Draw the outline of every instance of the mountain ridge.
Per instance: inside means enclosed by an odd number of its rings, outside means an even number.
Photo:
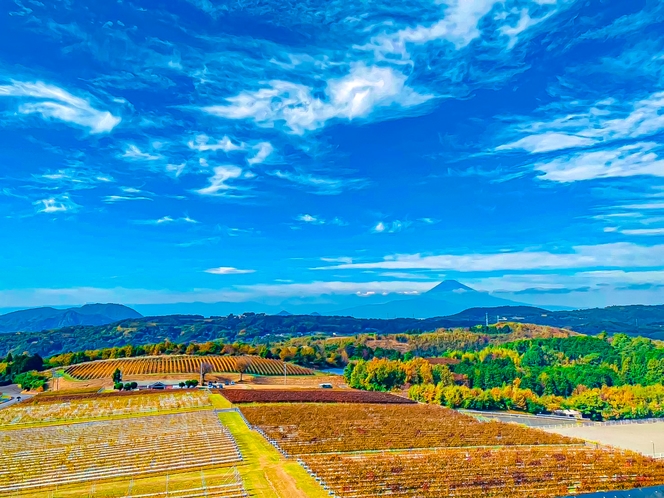
[[[167,340],[180,343],[219,340],[226,342],[276,342],[286,338],[321,334],[328,337],[349,336],[368,333],[387,334],[430,331],[442,328],[470,327],[484,324],[488,314],[490,323],[510,322],[552,326],[592,335],[605,331],[611,334],[620,333],[664,340],[664,305],[647,306],[635,305],[567,311],[552,311],[530,306],[509,306],[489,308],[472,308],[451,316],[422,319],[406,318],[382,319],[366,319],[338,316],[290,315],[283,316],[252,313],[209,318],[198,315],[178,315],[136,318],[99,326],[71,326],[51,331],[0,334],[0,357],[7,353],[28,351],[46,356],[63,352],[117,346],[151,344]],[[482,333],[491,331],[482,329],[475,331]]]
[[[128,307],[120,304],[108,303],[104,304],[98,303],[96,304],[88,304],[78,307],[59,309],[51,307],[44,307],[19,310],[0,315],[0,333],[25,332],[36,332],[62,328],[67,326],[88,325],[104,325],[126,319],[133,318],[142,318],[143,315]]]

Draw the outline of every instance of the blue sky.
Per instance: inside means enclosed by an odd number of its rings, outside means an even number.
[[[17,0],[0,15],[0,258],[0,308],[97,302],[152,303],[239,301],[270,302],[326,294],[419,293],[446,277],[521,302],[578,306],[661,302],[664,283],[664,4],[656,1],[478,0],[285,1],[276,0],[144,2],[118,1],[82,5],[64,1]]]

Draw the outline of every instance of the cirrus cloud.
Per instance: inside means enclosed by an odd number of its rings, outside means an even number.
[[[37,114],[46,119],[53,119],[66,122],[87,129],[94,134],[110,132],[121,122],[121,118],[113,115],[108,111],[102,111],[93,107],[89,101],[73,95],[65,90],[53,85],[49,85],[39,81],[35,82],[12,81],[9,85],[0,85],[0,97],[13,97],[21,100],[17,112],[24,115]]]
[[[218,267],[216,268],[212,268],[205,270],[205,274],[206,273],[217,275],[229,275],[246,274],[253,273],[257,270],[249,269],[240,269],[233,267]]]

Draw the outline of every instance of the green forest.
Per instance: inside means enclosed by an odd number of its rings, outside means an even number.
[[[17,355],[13,355],[10,353],[4,358],[0,359],[0,386],[15,383],[21,386],[25,389],[44,389],[46,385],[46,377],[38,373],[44,368],[44,362],[41,356],[25,354]]]
[[[664,348],[648,339],[619,334],[611,338],[602,333],[599,337],[575,336],[561,338],[527,339],[484,348],[478,351],[448,351],[444,356],[446,364],[426,367],[419,359],[407,360],[374,359],[353,361],[346,367],[345,377],[350,386],[361,389],[387,391],[408,388],[410,398],[423,402],[440,404],[453,408],[488,410],[514,409],[537,413],[564,408],[574,409],[595,420],[631,418],[664,417]]]

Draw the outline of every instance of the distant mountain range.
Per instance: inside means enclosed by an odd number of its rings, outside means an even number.
[[[141,314],[130,308],[119,304],[89,304],[81,307],[64,309],[58,309],[47,307],[22,310],[0,315],[0,333],[20,332],[33,332],[79,325],[103,325],[127,319],[142,318]]]
[[[347,295],[326,295],[307,298],[291,298],[273,305],[254,302],[182,303],[132,306],[146,316],[152,316],[176,314],[194,314],[206,316],[226,316],[230,314],[241,314],[245,312],[264,313],[273,315],[287,313],[298,315],[318,314],[328,316],[352,316],[358,318],[426,318],[443,316],[458,313],[466,309],[476,307],[517,306],[526,304],[497,297],[485,292],[480,292],[454,280],[446,280],[424,293],[416,296],[399,294],[374,294],[369,296]],[[561,307],[546,307],[551,310],[568,309]]]
[[[336,314],[351,316],[358,318],[392,318],[401,317],[424,318],[443,316],[454,314],[470,308],[506,306],[517,306],[523,304],[493,296],[485,292],[477,291],[465,285],[453,280],[445,280],[427,292],[417,296],[404,299],[394,300],[378,304],[371,304],[339,310]]]
[[[488,319],[490,323],[503,322],[516,322],[555,326],[589,334],[603,332],[645,336],[654,339],[664,339],[664,306],[640,306],[615,306],[606,308],[568,311],[553,311],[527,306],[507,306],[474,308],[449,316],[420,319],[413,318],[371,319],[342,316],[301,315],[249,313],[209,318],[198,315],[178,315],[125,319],[116,323],[93,326],[76,325],[48,331],[0,334],[0,356],[4,356],[7,351],[18,352],[28,351],[46,356],[63,352],[118,346],[148,344],[167,340],[180,343],[220,340],[224,342],[275,342],[294,337],[321,334],[327,336],[348,336],[364,333],[390,334],[411,331],[431,331],[441,328],[467,327],[482,324]]]

